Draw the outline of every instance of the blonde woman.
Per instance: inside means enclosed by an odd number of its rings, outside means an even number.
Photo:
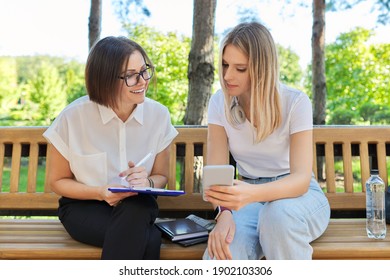
[[[211,97],[208,112],[208,138],[207,161],[209,165],[217,165],[228,164],[229,151],[237,163],[237,167],[242,180],[235,180],[233,186],[213,186],[205,193],[207,200],[216,207],[216,226],[210,235],[204,259],[259,259],[263,257],[267,259],[311,259],[313,250],[309,243],[319,237],[325,230],[329,222],[330,208],[327,199],[312,174],[312,107],[308,96],[298,90],[290,88],[280,83],[276,48],[270,32],[261,24],[253,22],[239,24],[226,35],[221,44],[219,63],[219,75],[222,89]]]

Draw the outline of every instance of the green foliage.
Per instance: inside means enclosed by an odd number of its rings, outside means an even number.
[[[354,124],[354,120],[356,119],[357,113],[354,111],[349,110],[341,108],[338,108],[333,111],[332,111],[330,115],[331,115],[330,119],[328,122],[329,124],[342,125],[349,125]]]
[[[288,85],[296,87],[301,89],[301,82],[303,77],[303,73],[301,68],[299,64],[299,56],[289,48],[286,48],[280,45],[277,45],[280,67],[280,78],[282,82]]]
[[[65,89],[67,97],[67,102],[68,104],[78,98],[87,94],[85,86],[84,74],[84,70],[85,66],[81,64],[74,61],[69,62],[64,68],[62,72],[62,76],[64,77],[65,83]]]
[[[41,123],[48,126],[66,105],[66,93],[64,90],[64,82],[60,78],[58,71],[53,65],[42,63],[36,75],[27,82],[26,86],[28,89],[27,102],[32,102],[33,106],[30,106],[32,115],[32,120],[38,120],[43,122]]]
[[[390,44],[383,44],[371,45],[368,43],[373,34],[372,31],[361,28],[357,28],[350,32],[341,34],[337,39],[335,43],[331,44],[326,47],[326,69],[327,91],[327,110],[330,114],[330,120],[340,120],[340,112],[344,110],[354,112],[360,112],[360,114],[349,114],[347,118],[342,117],[343,121],[352,116],[351,123],[359,123],[366,121],[377,123],[389,123],[386,119],[381,119],[377,114],[375,118],[368,119],[369,110],[367,106],[363,107],[364,104],[371,104],[371,106],[388,106],[390,99],[388,94],[390,87]],[[338,116],[332,116],[335,114],[339,114]]]
[[[369,123],[370,124],[389,124],[390,122],[390,106],[386,105],[382,105],[376,104],[366,103],[361,106],[360,110],[360,114],[364,121]]]
[[[48,125],[68,103],[72,101],[78,97],[86,94],[84,86],[84,65],[75,61],[68,61],[63,58],[46,56],[24,56],[22,57],[0,57],[0,75],[2,78],[0,82],[0,125]]]
[[[171,115],[173,124],[183,124],[183,119],[185,111],[188,91],[188,81],[187,77],[188,61],[188,57],[190,49],[190,39],[183,36],[179,36],[175,33],[164,34],[153,29],[142,25],[128,26],[129,38],[140,44],[145,50],[155,66],[156,73],[149,88],[148,93],[149,97],[163,104],[169,108]]]
[[[12,105],[17,102],[17,79],[16,60],[11,57],[0,57],[0,78],[1,76],[0,83],[0,115],[4,115],[5,111]]]

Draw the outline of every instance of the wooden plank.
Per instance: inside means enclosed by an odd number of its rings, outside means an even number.
[[[378,141],[377,148],[377,152],[378,164],[379,174],[380,176],[384,181],[386,187],[388,184],[388,178],[386,160],[386,152],[385,141]],[[389,141],[387,142],[390,142],[390,134],[389,137]]]
[[[184,189],[187,194],[191,194],[193,192],[194,174],[194,146],[193,142],[188,142],[186,143],[185,154],[185,181]]]
[[[177,147],[176,143],[172,143],[170,147],[170,155],[171,155],[169,159],[169,172],[168,185],[168,189],[175,190],[176,188],[176,165],[177,155],[176,153]]]
[[[364,210],[366,206],[366,200],[365,193],[326,193],[326,195],[329,201],[331,209],[336,210]]]
[[[74,241],[66,232],[58,220],[0,220],[0,259],[100,259],[101,249]],[[378,240],[370,239],[366,236],[365,229],[365,219],[332,219],[326,232],[318,239],[312,242],[313,254],[314,259],[390,259],[390,238],[389,234],[384,240]],[[161,259],[201,259],[207,243],[205,243],[189,247],[182,247],[163,238],[161,249]],[[37,226],[39,230],[33,227]]]
[[[353,191],[353,184],[352,163],[352,159],[351,144],[349,141],[345,141],[342,145],[343,149],[343,159],[344,179],[344,191],[347,193],[352,193]]]
[[[31,143],[30,146],[29,162],[28,169],[27,191],[27,193],[32,193],[36,192],[36,186],[38,167],[38,153],[39,147],[37,143]]]
[[[313,171],[315,178],[319,179],[318,178],[318,170],[317,153],[317,147],[315,142],[313,145]]]
[[[3,186],[3,180],[4,164],[4,156],[5,150],[4,143],[0,142],[0,193],[2,192]]]
[[[361,171],[361,175],[362,189],[364,193],[366,191],[365,184],[370,175],[370,166],[368,154],[368,143],[362,141],[360,144],[360,159]]]
[[[49,168],[51,161],[50,150],[53,148],[51,144],[50,143],[47,147],[46,163],[45,164],[46,167],[45,174],[44,193],[48,193],[52,192],[48,183],[48,176],[50,173],[50,168]]]
[[[333,143],[329,142],[325,142],[325,160],[326,180],[327,192],[330,193],[334,193],[336,192],[335,183],[335,179],[334,158],[334,150]]]
[[[0,193],[0,209],[11,210],[54,210],[58,208],[58,201],[59,197],[57,194],[50,192],[52,193]]]
[[[12,157],[11,169],[10,184],[10,192],[13,193],[17,193],[19,188],[20,164],[21,166],[21,145],[19,142],[15,142],[14,144],[13,142]]]

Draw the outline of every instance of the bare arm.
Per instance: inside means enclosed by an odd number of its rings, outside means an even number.
[[[208,127],[207,151],[207,165],[217,165],[228,164],[229,160],[228,144],[227,140],[227,136],[225,130],[222,126],[211,124],[209,124]]]
[[[233,259],[229,248],[229,245],[233,240],[235,232],[235,224],[232,215],[229,211],[223,211],[219,217],[217,224],[209,236],[208,247],[208,251],[211,258],[222,259]],[[229,155],[227,137],[225,130],[222,126],[210,124],[208,126],[207,155],[207,165],[218,165],[227,164],[229,161]],[[218,205],[218,203],[212,203],[214,208]]]

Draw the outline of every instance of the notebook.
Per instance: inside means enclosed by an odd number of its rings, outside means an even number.
[[[208,236],[208,230],[189,219],[178,219],[176,220],[166,221],[155,223],[155,224],[162,233],[166,235],[170,240],[174,242],[184,240]]]

